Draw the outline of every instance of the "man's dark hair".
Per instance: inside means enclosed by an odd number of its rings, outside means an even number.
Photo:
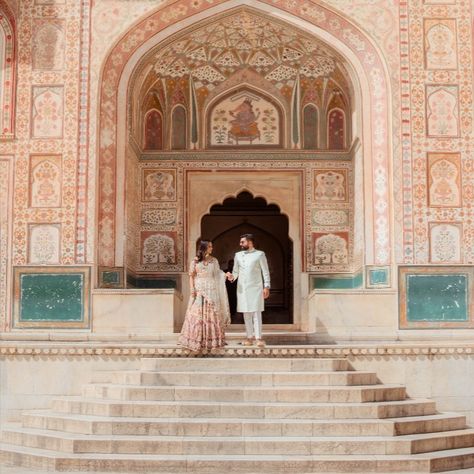
[[[255,246],[255,239],[254,234],[248,233],[240,236],[241,239],[244,238],[249,241],[251,241]]]

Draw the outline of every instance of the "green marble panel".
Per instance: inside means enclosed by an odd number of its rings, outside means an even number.
[[[370,285],[375,286],[380,285],[384,285],[388,284],[388,270],[386,269],[372,269],[368,271],[369,275],[369,281]]]
[[[312,289],[330,289],[332,290],[336,289],[354,289],[362,287],[363,281],[362,273],[354,275],[330,275],[312,276]]]
[[[127,275],[127,279],[128,287],[138,288],[143,289],[178,289],[177,279],[169,277],[153,278],[147,278],[135,277],[131,275]]]
[[[84,293],[85,273],[48,273],[36,274],[32,273],[30,274],[20,274],[20,281],[19,322],[57,321],[60,322],[73,321],[77,322],[84,320]]]
[[[118,271],[103,271],[102,274],[102,281],[104,284],[111,285],[119,285],[120,283],[120,272]]]
[[[429,275],[415,274],[409,274],[405,275],[406,281],[406,300],[407,322],[433,321],[468,321],[469,295],[468,289],[469,287],[468,274],[453,274],[433,274]]]

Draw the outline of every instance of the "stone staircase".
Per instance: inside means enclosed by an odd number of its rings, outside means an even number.
[[[96,373],[92,383],[84,386],[82,396],[54,399],[51,410],[24,413],[21,425],[4,426],[1,434],[0,461],[25,468],[52,471],[204,473],[353,472],[437,472],[474,466],[474,430],[467,428],[465,416],[437,413],[434,401],[407,398],[405,386],[380,384],[375,373],[352,370],[346,359],[326,358],[210,358],[142,358],[140,370]]]

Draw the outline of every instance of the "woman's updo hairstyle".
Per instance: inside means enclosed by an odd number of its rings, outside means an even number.
[[[206,252],[210,243],[210,241],[205,240],[201,240],[199,243],[196,257],[198,262],[199,262],[203,261],[206,254]]]

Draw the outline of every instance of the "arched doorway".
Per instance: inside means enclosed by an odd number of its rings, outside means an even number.
[[[263,315],[263,324],[293,324],[292,306],[293,296],[293,245],[289,235],[289,224],[288,217],[284,215],[276,204],[269,204],[262,197],[256,197],[244,190],[235,197],[225,199],[223,203],[212,206],[209,213],[201,218],[201,238],[208,240],[212,240],[215,248],[214,254],[219,261],[223,270],[229,268],[235,252],[239,250],[238,245],[240,234],[251,233],[256,236],[256,247],[266,252],[272,281],[271,295],[266,304],[266,310]],[[239,324],[243,323],[242,315],[235,312],[235,284],[227,284],[232,313],[232,323]]]

